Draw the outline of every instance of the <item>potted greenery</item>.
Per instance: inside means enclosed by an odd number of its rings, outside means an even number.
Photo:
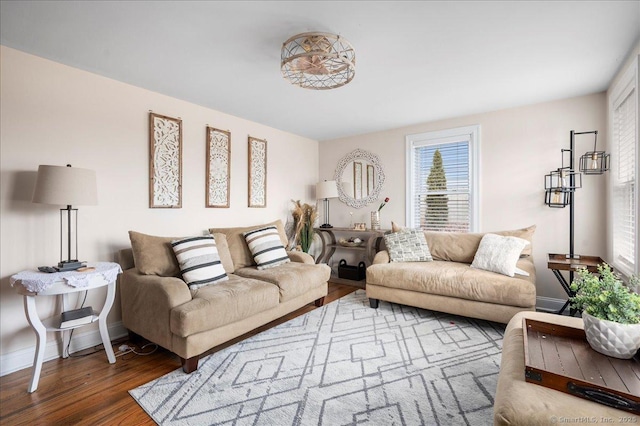
[[[584,328],[587,340],[593,349],[608,356],[624,359],[629,359],[633,357],[640,347],[640,295],[632,291],[630,287],[636,287],[640,280],[635,275],[631,278],[629,287],[625,286],[618,274],[612,271],[609,265],[605,263],[597,266],[599,272],[595,274],[583,268],[577,270],[578,278],[573,281],[571,288],[576,294],[570,298],[573,308],[583,311]]]

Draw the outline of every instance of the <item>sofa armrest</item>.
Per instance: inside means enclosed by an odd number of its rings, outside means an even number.
[[[372,264],[376,264],[389,263],[390,259],[389,254],[387,250],[382,250],[375,254]]]
[[[126,248],[119,250],[118,255],[118,261],[123,271],[136,267],[135,266],[132,248]]]
[[[310,255],[307,253],[300,251],[291,251],[287,252],[289,257],[292,262],[311,264],[315,264],[314,258]]]
[[[120,277],[120,289],[123,324],[126,328],[167,349],[171,350],[172,336],[170,329],[170,314],[172,309],[191,300],[192,296],[188,287],[182,279],[174,277],[163,277],[152,275],[142,275],[135,268],[126,270]]]

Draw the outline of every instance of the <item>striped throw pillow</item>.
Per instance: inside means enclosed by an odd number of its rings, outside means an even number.
[[[262,228],[246,232],[244,234],[247,244],[254,258],[258,269],[265,269],[275,267],[290,261],[279,235],[277,228],[273,225],[268,227]]]
[[[218,283],[229,279],[221,262],[215,242],[214,237],[210,235],[204,236],[190,237],[172,241],[171,244],[179,264],[183,279],[191,289],[195,289],[205,286]]]

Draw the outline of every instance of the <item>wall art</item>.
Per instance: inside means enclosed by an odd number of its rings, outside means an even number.
[[[207,126],[207,151],[206,156],[207,160],[206,175],[206,207],[217,208],[228,208],[230,205],[230,172],[231,150],[231,136],[229,131],[225,131]]]
[[[150,156],[149,201],[149,208],[181,208],[182,182],[182,120],[149,112],[149,152]]]
[[[248,159],[249,163],[248,176],[248,207],[266,207],[267,203],[267,141],[251,137],[248,137]]]

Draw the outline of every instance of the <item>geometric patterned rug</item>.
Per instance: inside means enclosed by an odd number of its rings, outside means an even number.
[[[372,425],[491,425],[493,421],[493,402],[499,369],[504,325],[389,303],[381,301],[378,309],[371,309],[363,289],[201,359],[198,370],[188,376],[179,369],[129,392],[156,423],[164,425]]]

